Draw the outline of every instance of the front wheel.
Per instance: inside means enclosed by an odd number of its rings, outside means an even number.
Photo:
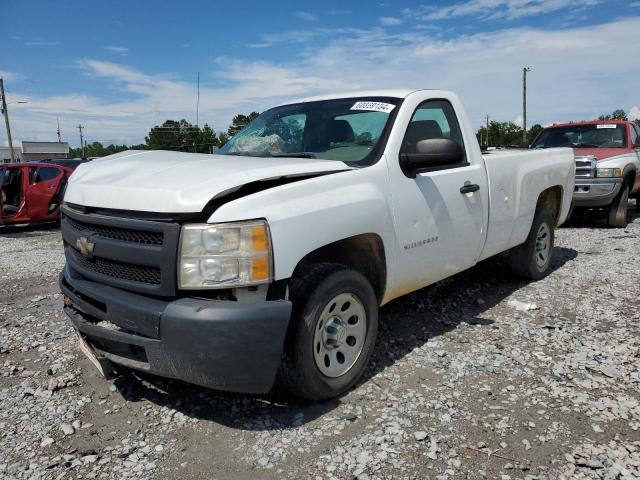
[[[515,274],[523,278],[533,280],[538,280],[544,277],[549,273],[554,245],[555,235],[555,223],[553,215],[546,210],[542,209],[538,209],[535,214],[531,229],[525,243],[513,248],[510,252],[510,261],[511,267]]]
[[[285,348],[285,354],[279,377],[282,384],[291,392],[301,397],[314,400],[322,400],[337,396],[351,388],[361,377],[373,352],[378,325],[377,299],[371,285],[363,275],[335,264],[322,263],[313,267],[290,284],[290,295],[293,305],[292,324]]]
[[[630,189],[629,184],[625,182],[622,186],[621,190],[615,198],[609,209],[608,218],[608,224],[610,227],[625,228],[628,223],[628,209],[629,191]]]

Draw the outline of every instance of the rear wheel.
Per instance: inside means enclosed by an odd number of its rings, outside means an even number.
[[[535,214],[531,229],[525,243],[513,248],[510,252],[510,261],[511,267],[515,274],[523,278],[533,280],[537,280],[542,278],[548,274],[550,269],[555,237],[555,225],[554,216],[545,209],[538,209]]]
[[[626,181],[622,186],[621,190],[615,198],[609,209],[608,218],[608,225],[612,227],[622,228],[626,227],[628,222],[627,217],[628,211],[629,189],[629,185]]]
[[[283,386],[300,397],[315,400],[321,400],[338,396],[353,386],[362,375],[372,354],[378,327],[377,299],[372,287],[364,276],[339,265],[323,263],[314,266],[302,276],[291,283],[290,294],[293,305],[292,324],[285,349],[285,356],[279,376]]]

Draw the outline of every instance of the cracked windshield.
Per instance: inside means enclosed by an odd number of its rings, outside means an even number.
[[[276,157],[292,157],[315,158],[348,162],[354,162],[359,165],[366,165],[372,163],[378,146],[389,122],[389,118],[399,100],[388,98],[357,98],[355,99],[340,99],[303,103],[273,108],[260,115],[227,143],[218,153],[230,155]]]

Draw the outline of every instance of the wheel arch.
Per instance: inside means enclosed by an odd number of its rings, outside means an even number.
[[[536,204],[536,210],[543,209],[549,211],[554,218],[556,226],[558,225],[560,214],[562,210],[563,188],[561,185],[556,185],[543,190],[539,195]]]
[[[310,252],[301,259],[296,266],[293,273],[294,277],[301,274],[304,270],[314,264],[326,262],[331,263],[337,263],[362,274],[370,283],[373,288],[379,304],[384,296],[387,283],[387,267],[385,250],[382,238],[377,233],[366,233],[345,238],[320,247]]]

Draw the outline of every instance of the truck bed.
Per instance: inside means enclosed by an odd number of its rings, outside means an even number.
[[[575,164],[573,150],[569,148],[555,148],[543,150],[503,150],[483,155],[487,171],[489,190],[489,215],[486,241],[479,260],[481,260],[506,250],[525,241],[531,227],[531,221],[535,212],[537,193],[550,186],[549,179],[556,178],[566,178],[566,185],[557,185],[561,192],[562,203],[557,224],[563,223],[569,213],[573,191],[572,181],[575,169]]]

